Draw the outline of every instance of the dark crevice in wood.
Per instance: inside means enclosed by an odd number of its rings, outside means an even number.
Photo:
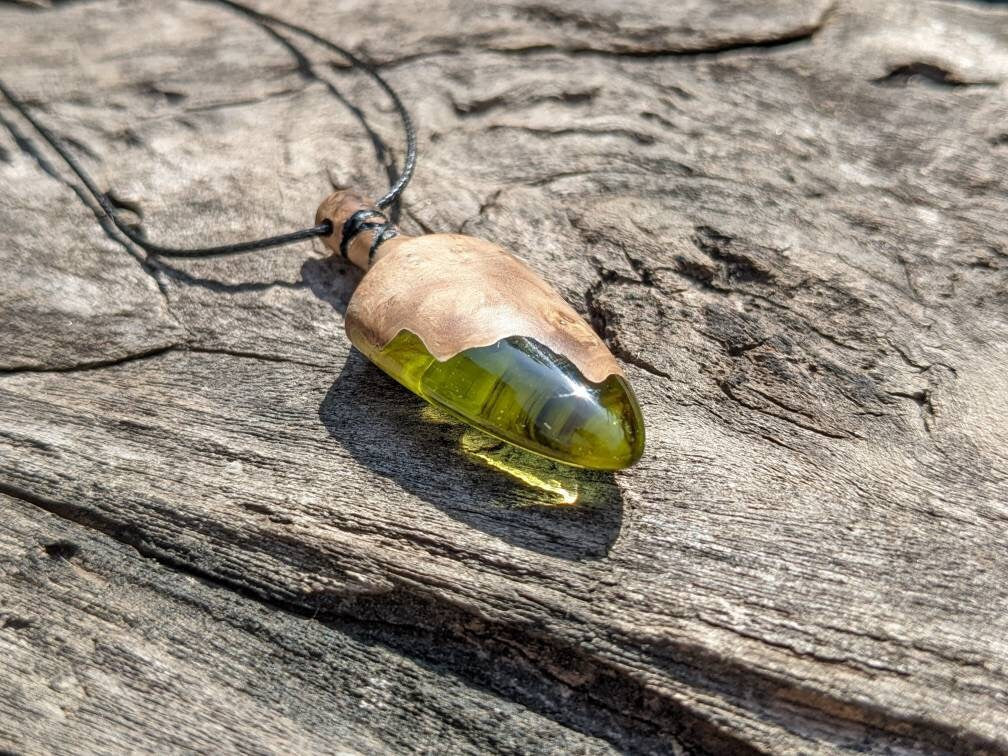
[[[402,211],[403,216],[411,220],[426,234],[438,233],[435,229],[418,216],[412,209],[404,205]]]
[[[155,82],[152,81],[140,82],[136,87],[136,91],[142,95],[166,101],[170,106],[182,102],[189,97],[186,93],[170,90],[160,86]]]
[[[115,367],[145,360],[176,352],[199,354],[216,354],[267,362],[288,364],[323,370],[329,369],[329,365],[304,361],[278,355],[270,355],[244,350],[229,349],[224,347],[210,347],[184,343],[178,343],[124,356],[124,357],[84,362],[66,366],[30,366],[7,368],[0,368],[0,377],[34,373],[69,373],[98,370]]]
[[[926,363],[922,363],[912,358],[906,350],[890,340],[885,341],[897,354],[906,365],[913,368],[919,373],[924,373],[929,371],[936,367],[942,367],[949,371],[954,378],[958,376],[957,370],[952,366],[942,362]]]
[[[50,558],[68,560],[80,553],[81,545],[65,540],[54,541],[43,545],[43,549]]]
[[[21,630],[33,627],[34,623],[32,620],[25,618],[0,615],[0,629]],[[0,749],[0,753],[12,753],[4,750]]]
[[[630,253],[625,247],[622,251],[624,258],[639,278],[639,282],[649,287],[653,287],[655,283],[654,279],[654,275],[656,271],[651,268],[641,259]]]
[[[851,669],[857,669],[869,674],[881,671],[901,677],[906,677],[907,673],[900,669],[866,661],[849,656],[839,657],[828,656],[817,652],[813,649],[801,649],[793,645],[777,641],[756,633],[748,632],[728,623],[720,622],[711,617],[703,616],[698,618],[704,623],[716,628],[722,629],[745,638],[769,645],[783,650],[797,657],[809,658],[822,663],[841,666]]]
[[[608,322],[609,314],[607,310],[598,300],[598,296],[603,287],[614,282],[621,281],[632,284],[650,286],[650,275],[644,280],[637,280],[620,276],[609,272],[600,270],[600,279],[585,292],[585,303],[592,326],[616,357],[645,371],[657,377],[671,380],[672,376],[646,360],[627,349],[616,339],[609,332]]]
[[[785,414],[780,414],[758,404],[750,402],[739,396],[737,389],[739,388],[738,382],[731,379],[724,379],[717,382],[717,386],[727,398],[750,410],[781,420],[801,429],[830,439],[841,440],[848,440],[858,435],[852,432],[846,433],[841,433],[804,422]],[[794,411],[763,395],[770,402],[790,412]]]
[[[0,368],[0,376],[10,376],[29,373],[69,373],[104,369],[123,365],[160,356],[178,349],[183,346],[179,344],[171,344],[116,358],[102,359],[82,362],[67,366],[54,367],[46,366],[30,366],[7,368]]]
[[[989,81],[969,81],[961,79],[948,70],[939,66],[922,62],[915,62],[895,67],[887,74],[873,80],[874,85],[904,87],[921,84],[951,88],[976,87],[992,87],[997,86],[999,82]]]
[[[3,3],[17,6],[21,8],[37,11],[46,11],[55,10],[63,6],[90,3],[97,1],[95,0],[0,0]]]
[[[931,402],[931,392],[927,390],[922,390],[911,393],[892,391],[886,392],[893,396],[908,399],[914,402],[919,407],[926,410],[929,414],[934,415],[934,408]]]
[[[32,366],[0,367],[0,377],[36,373],[42,374],[55,373],[71,373],[105,369],[142,361],[171,353],[213,354],[260,361],[295,365],[322,370],[331,369],[329,364],[311,362],[278,355],[272,355],[246,350],[231,349],[224,347],[213,347],[187,343],[177,343],[119,357],[82,362],[64,366]]]
[[[298,360],[278,355],[267,355],[262,353],[217,347],[211,347],[192,345],[187,345],[183,349],[188,352],[199,354],[216,354],[268,362],[298,365],[314,369],[325,370],[331,369],[331,365]]]
[[[510,55],[524,55],[546,53],[554,53],[578,57],[621,58],[628,59],[699,59],[735,53],[787,50],[792,50],[810,43],[821,26],[810,27],[764,39],[742,39],[726,42],[708,47],[675,49],[659,48],[634,48],[612,49],[583,46],[568,46],[548,44],[540,44],[513,48],[488,46],[476,48],[483,51]]]
[[[926,389],[910,393],[898,391],[890,391],[886,392],[891,396],[912,401],[918,407],[924,428],[928,433],[932,433],[935,415],[935,409],[932,401],[933,391]]]
[[[400,56],[374,60],[370,63],[375,69],[383,72],[390,69],[420,61],[424,61],[434,59],[448,57],[457,57],[463,54],[463,50],[456,48],[446,48],[442,49],[426,50],[414,53],[410,53]]]
[[[497,109],[509,109],[513,107],[520,107],[525,108],[546,102],[560,103],[566,105],[581,105],[589,103],[598,95],[600,89],[594,88],[588,91],[570,92],[564,92],[556,94],[531,95],[523,98],[517,103],[512,103],[506,95],[497,95],[483,99],[478,99],[462,103],[453,100],[452,104],[456,114],[462,118],[466,118],[484,114]]]
[[[644,146],[653,144],[656,140],[652,135],[627,129],[609,128],[569,127],[561,127],[546,129],[520,125],[492,124],[485,129],[490,132],[502,130],[511,131],[517,131],[542,137],[584,136],[625,138],[639,145]]]
[[[641,57],[648,58],[671,57],[706,57],[723,55],[728,53],[784,49],[790,49],[810,43],[813,39],[825,26],[835,11],[837,2],[832,2],[812,24],[761,38],[752,37],[730,40],[714,45],[676,50],[653,50],[639,49],[604,51],[623,57]],[[588,54],[598,53],[593,49],[583,50]],[[574,49],[572,53],[576,54],[583,51]]]
[[[143,210],[139,202],[130,199],[120,194],[114,188],[109,188],[105,193],[106,197],[115,208],[129,212],[136,216],[138,221],[144,219]],[[132,226],[137,226],[140,224],[129,224]]]
[[[672,380],[671,374],[659,368],[640,356],[634,354],[625,348],[617,341],[608,338],[607,344],[610,348],[616,357],[645,371],[657,377]]]
[[[289,98],[305,91],[306,86],[287,88],[259,96],[190,106],[183,109],[185,113],[199,113],[219,111],[230,108],[250,106],[262,103],[271,100]]]
[[[738,38],[704,46],[675,48],[663,46],[660,42],[650,45],[645,41],[621,43],[615,42],[609,47],[595,47],[583,45],[541,44],[514,47],[496,46],[491,42],[479,44],[477,40],[453,40],[454,46],[435,49],[377,61],[374,65],[383,69],[437,57],[457,56],[466,51],[472,51],[511,56],[524,56],[544,53],[576,56],[623,59],[693,59],[714,58],[725,54],[797,49],[812,42],[814,38],[827,24],[836,7],[835,3],[829,6],[814,23],[765,37]]]
[[[699,226],[695,228],[695,233],[691,240],[698,249],[723,267],[725,280],[733,284],[772,284],[775,277],[751,257],[734,249],[732,237],[724,235],[708,227]]]

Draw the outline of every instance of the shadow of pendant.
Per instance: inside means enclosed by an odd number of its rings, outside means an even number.
[[[515,546],[562,559],[585,560],[604,558],[619,535],[623,518],[623,500],[613,473],[574,468],[551,461],[499,441],[460,422],[439,409],[406,392],[357,352],[352,350],[336,382],[329,389],[319,408],[319,417],[331,437],[361,465],[453,518]]]

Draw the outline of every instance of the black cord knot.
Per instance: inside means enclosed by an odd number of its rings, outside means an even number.
[[[361,209],[351,215],[344,224],[342,228],[342,237],[340,243],[340,250],[341,256],[348,259],[348,245],[358,234],[364,231],[374,231],[368,255],[368,262],[371,263],[379,246],[389,239],[397,236],[398,232],[394,225],[382,211],[374,209]],[[378,217],[380,221],[370,220]]]

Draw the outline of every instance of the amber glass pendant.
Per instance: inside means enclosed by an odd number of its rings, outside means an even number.
[[[644,427],[639,405],[616,360],[592,329],[554,290],[523,262],[496,246],[475,238],[451,233],[410,237],[397,234],[386,224],[360,224],[360,218],[374,211],[356,195],[338,191],[321,205],[316,222],[330,221],[336,231],[324,241],[367,272],[350,301],[346,314],[346,329],[351,342],[371,361],[411,391],[467,423],[506,442],[563,463],[599,470],[618,470],[636,463],[644,449]],[[356,228],[346,222],[358,213]]]

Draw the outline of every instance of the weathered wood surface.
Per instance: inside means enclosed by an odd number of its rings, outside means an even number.
[[[519,251],[589,317],[622,361],[642,400],[650,441],[642,464],[616,476],[576,474],[521,458],[533,472],[579,491],[572,507],[482,464],[509,454],[430,412],[349,349],[341,319],[355,276],[311,244],[224,260],[157,261],[103,232],[66,171],[4,101],[0,134],[0,488],[6,495],[0,527],[0,748],[44,752],[70,740],[84,748],[243,747],[250,750],[719,750],[1008,751],[1008,241],[1008,9],[989,3],[735,0],[728,3],[513,2],[463,9],[452,3],[287,3],[272,11],[330,35],[379,64],[421,123],[421,164],[400,218],[406,231],[466,231]],[[229,241],[306,224],[333,184],[384,188],[376,140],[395,158],[402,152],[395,119],[367,81],[300,36],[280,41],[246,16],[213,3],[92,1],[42,8],[0,4],[0,72],[156,239],[182,244]]]
[[[0,737],[5,745],[29,752],[104,751],[206,749],[288,752],[328,751],[336,744],[355,751],[434,749],[445,743],[473,750],[558,750],[590,753],[609,751],[606,744],[387,647],[388,638],[409,635],[361,623],[333,626],[313,616],[297,617],[173,571],[106,536],[38,511],[34,505],[2,496],[4,517],[0,527],[0,574],[4,582],[4,606],[0,613],[3,696],[0,700]],[[431,638],[413,632],[411,642],[429,646]]]

